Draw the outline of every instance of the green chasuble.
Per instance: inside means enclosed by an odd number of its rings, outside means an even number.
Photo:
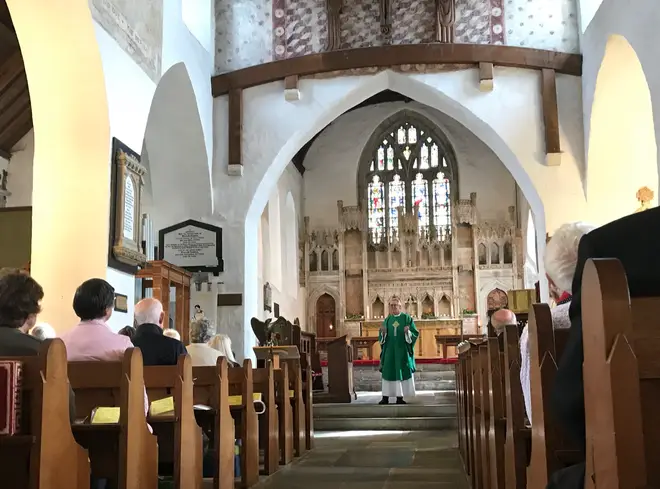
[[[384,324],[386,331],[386,335],[384,341],[382,332],[379,333],[379,340],[381,344],[380,367],[383,380],[388,381],[402,381],[410,379],[415,371],[414,350],[414,346],[419,334],[411,316],[402,312],[399,316],[390,315],[385,319]],[[404,331],[404,326],[409,326],[411,339],[411,343],[407,343]]]

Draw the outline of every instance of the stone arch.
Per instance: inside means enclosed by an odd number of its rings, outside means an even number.
[[[148,154],[149,173],[146,189],[151,195],[152,211],[157,230],[170,224],[192,217],[200,218],[211,214],[213,201],[207,151],[202,124],[195,94],[188,70],[182,61],[170,67],[162,76],[155,91],[145,129],[144,146]],[[188,182],[185,186],[180,183]]]
[[[284,291],[294,298],[298,296],[299,281],[298,272],[299,274],[298,255],[298,235],[297,216],[292,192],[288,192],[285,201],[285,211],[283,220],[283,224],[285,247],[284,257],[286,265],[286,278],[284,281]]]
[[[545,229],[545,215],[542,201],[531,179],[518,158],[499,134],[487,123],[466,107],[437,89],[406,75],[387,70],[373,76],[367,77],[354,89],[346,93],[342,99],[320,111],[314,123],[293,134],[281,148],[268,168],[262,176],[254,193],[246,214],[245,236],[255,235],[260,211],[281,174],[297,152],[318,133],[339,116],[370,97],[385,90],[392,90],[444,113],[458,122],[482,140],[502,162],[517,183],[536,218],[536,222],[540,229]],[[245,291],[244,324],[248,324],[257,309],[256,248],[248,242],[245,247],[244,260],[244,283]],[[245,345],[250,344],[253,334],[245,327]],[[541,293],[543,297],[547,296],[547,284],[544,280],[541,284]],[[545,249],[545,242],[541,240],[538,244],[540,253]]]
[[[651,95],[643,68],[635,51],[626,38],[620,35],[611,35],[608,40],[602,62],[599,69],[591,112],[587,167],[586,191],[589,213],[592,221],[597,224],[603,224],[634,212],[640,205],[636,199],[636,193],[642,187],[649,187],[655,194],[654,204],[657,203],[658,181],[657,149]]]
[[[70,0],[65,7],[59,2],[44,2],[40,0],[8,0],[7,3],[20,46],[28,82],[35,139],[33,167],[33,178],[31,273],[45,289],[41,320],[57,326],[60,333],[76,321],[70,300],[79,284],[90,276],[107,277],[108,218],[110,195],[109,169],[110,127],[106,88],[101,56],[89,7],[88,0]],[[71,217],[65,232],[58,233],[57,243],[53,243],[53,225],[62,216]],[[81,233],[89,244],[83,253],[62,252],[67,249],[78,250]],[[79,206],[75,198],[64,198],[62,193],[75,195],[84,191],[86,205]],[[66,176],[65,187],[60,186],[62,174]]]
[[[341,313],[342,310],[340,296],[338,287],[334,287],[324,284],[314,290],[312,294],[311,294],[307,303],[308,325],[308,331],[316,331],[316,324],[314,320],[316,312],[316,306],[319,299],[322,295],[327,294],[333,298],[335,302],[335,313],[337,332],[341,326],[343,327],[344,316]]]

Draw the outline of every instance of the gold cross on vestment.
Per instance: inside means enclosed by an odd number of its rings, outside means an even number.
[[[395,321],[392,325],[394,329],[394,336],[398,335],[397,334],[397,329],[399,325],[399,322],[397,321]]]

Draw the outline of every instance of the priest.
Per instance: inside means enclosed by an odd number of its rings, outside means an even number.
[[[399,298],[394,297],[389,303],[390,314],[385,320],[379,331],[379,341],[381,346],[380,365],[380,371],[382,375],[382,399],[378,404],[388,404],[390,397],[396,397],[396,404],[406,404],[403,397],[414,397],[415,389],[413,373],[415,373],[414,346],[419,334],[411,316],[406,313],[402,313],[402,304]]]

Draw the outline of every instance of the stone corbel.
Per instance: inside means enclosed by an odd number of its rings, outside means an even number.
[[[284,81],[285,85],[284,92],[284,96],[285,100],[289,102],[293,102],[297,101],[301,99],[301,94],[298,85],[299,78],[298,75],[292,75],[286,77]]]
[[[479,75],[480,81],[479,88],[481,92],[492,92],[494,87],[494,67],[493,63],[481,62],[483,63],[479,63]]]

